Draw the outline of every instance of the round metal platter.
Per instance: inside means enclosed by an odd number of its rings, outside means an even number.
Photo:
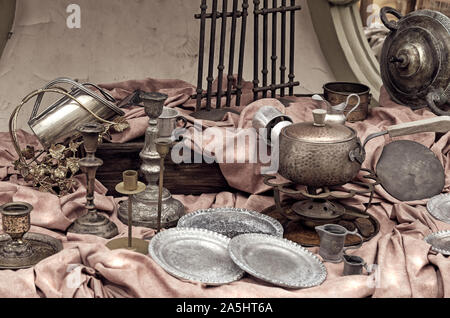
[[[430,198],[441,193],[445,185],[445,172],[441,163],[433,152],[428,148],[416,142],[404,140],[399,141],[395,141],[384,147],[383,152],[377,164],[377,169],[376,173],[384,189],[392,196],[401,201],[415,201]]]
[[[282,226],[278,221],[273,218],[263,214],[245,209],[231,208],[226,208],[206,209],[197,211],[182,217],[178,223],[178,227],[191,228],[199,228],[209,230],[226,236],[232,238],[238,235],[250,233],[259,233],[282,237],[284,231]]]
[[[441,231],[430,235],[425,238],[425,241],[432,246],[432,250],[436,252],[440,253],[446,256],[450,256],[450,230],[446,230],[448,231]]]
[[[450,193],[446,193],[448,194],[442,194],[434,197],[428,201],[427,205],[427,209],[432,216],[439,220],[447,223],[450,224]]]
[[[317,286],[323,283],[328,275],[325,267],[318,257],[299,245],[291,241],[285,239],[263,234],[245,234],[236,237],[231,240],[228,248],[232,259],[238,266],[251,275],[264,281],[282,287],[293,289],[307,288]]]
[[[11,258],[0,256],[0,269],[13,270],[24,269],[32,267],[37,264],[41,261],[61,251],[63,248],[61,241],[47,235],[35,233],[28,233],[24,235],[24,241],[26,241],[30,244],[33,251],[32,255],[28,257],[18,258]],[[4,245],[12,239],[8,235],[0,235],[0,248],[3,248]]]
[[[174,228],[162,232],[156,235],[151,241],[149,247],[149,253],[152,259],[168,273],[177,278],[213,286],[217,286],[230,283],[238,280],[243,277],[244,272],[234,263],[230,257],[227,249],[230,239],[220,234],[202,229],[182,228]]]

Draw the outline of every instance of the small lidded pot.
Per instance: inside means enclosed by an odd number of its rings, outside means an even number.
[[[336,124],[326,123],[325,119],[327,112],[324,110],[317,109],[313,111],[314,118],[314,122],[307,122],[297,123],[284,128],[281,132],[280,137],[280,166],[279,172],[281,176],[295,183],[312,187],[318,187],[340,185],[347,183],[353,180],[361,169],[361,165],[364,160],[365,154],[360,140],[357,135],[356,131],[342,124]]]
[[[27,257],[32,253],[30,245],[23,241],[23,236],[30,230],[31,224],[30,214],[33,208],[30,204],[22,202],[7,203],[0,208],[0,212],[2,216],[3,231],[13,239],[7,244],[6,244],[1,252],[6,256],[15,257]]]

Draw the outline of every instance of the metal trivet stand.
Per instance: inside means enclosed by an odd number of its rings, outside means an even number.
[[[79,165],[82,172],[86,174],[87,180],[86,207],[88,213],[85,215],[79,218],[69,227],[68,232],[71,233],[95,235],[104,238],[109,239],[118,235],[118,229],[116,225],[106,217],[98,213],[94,201],[94,196],[95,178],[97,169],[103,165],[103,161],[100,159],[95,157],[95,153],[97,149],[99,137],[100,133],[104,132],[104,126],[98,123],[91,123],[80,126],[77,130],[82,134],[84,142],[84,146],[86,153],[86,157],[80,160]]]
[[[2,216],[3,229],[6,234],[0,236],[0,269],[14,270],[32,267],[44,259],[57,253],[63,249],[62,243],[56,239],[46,235],[34,233],[28,233],[31,227],[30,218],[30,214],[33,208],[30,204],[21,202],[15,202],[3,205],[0,209]]]
[[[320,240],[314,228],[316,226],[327,224],[339,224],[352,231],[358,228],[366,242],[374,237],[379,231],[380,227],[378,222],[368,211],[372,204],[374,194],[375,186],[379,184],[375,173],[367,169],[360,169],[368,174],[363,178],[372,181],[371,183],[355,181],[350,183],[363,187],[365,189],[359,190],[346,190],[342,188],[335,190],[325,187],[322,189],[315,189],[309,188],[301,190],[292,189],[294,183],[275,184],[270,181],[277,177],[268,175],[264,176],[264,183],[274,189],[275,206],[269,208],[262,212],[279,220],[283,225],[285,229],[285,233],[288,238],[304,246],[319,246]],[[369,194],[369,198],[363,211],[340,203],[337,201],[351,198],[357,195],[366,195]],[[280,192],[288,195],[305,199],[300,201],[291,198],[281,203]],[[347,246],[353,245],[359,242],[355,237],[349,236],[346,242]]]
[[[168,97],[167,95],[159,93],[151,93],[141,92],[139,98],[143,104],[146,114],[150,119],[148,128],[145,134],[145,143],[140,156],[143,162],[141,166],[141,170],[147,181],[147,187],[145,191],[139,194],[131,196],[133,225],[155,229],[158,225],[158,207],[159,189],[157,182],[160,172],[160,156],[157,151],[155,143],[158,137],[158,119],[162,114],[164,104]],[[166,228],[176,226],[179,218],[184,215],[185,211],[183,204],[179,201],[174,199],[169,191],[164,187],[162,197],[161,227]],[[121,221],[126,224],[128,223],[128,201],[120,203],[118,216]]]

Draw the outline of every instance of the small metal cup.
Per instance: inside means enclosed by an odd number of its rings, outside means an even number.
[[[356,275],[363,275],[363,271],[364,267],[367,271],[367,265],[363,258],[356,256],[344,254],[343,256],[344,264],[343,276]]]
[[[256,113],[254,117],[252,122],[253,128],[257,130],[258,133],[260,133],[260,129],[266,129],[266,134],[261,135],[268,145],[272,144],[271,140],[272,136],[272,129],[280,123],[283,122],[288,122],[293,123],[293,120],[288,116],[280,112],[279,110],[272,106],[262,106]]]
[[[162,114],[158,119],[158,123],[159,135],[160,138],[171,138],[173,131],[177,128],[184,128],[187,126],[187,121],[185,117],[181,116],[177,110],[172,108],[164,107]],[[183,121],[183,127],[178,127],[177,124],[178,121]]]

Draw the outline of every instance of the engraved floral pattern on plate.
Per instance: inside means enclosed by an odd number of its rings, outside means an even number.
[[[231,259],[227,249],[230,239],[220,234],[202,229],[182,228],[174,228],[162,232],[156,235],[151,241],[149,247],[149,253],[154,261],[170,274],[178,278],[214,286],[230,283],[240,279],[244,273]]]

